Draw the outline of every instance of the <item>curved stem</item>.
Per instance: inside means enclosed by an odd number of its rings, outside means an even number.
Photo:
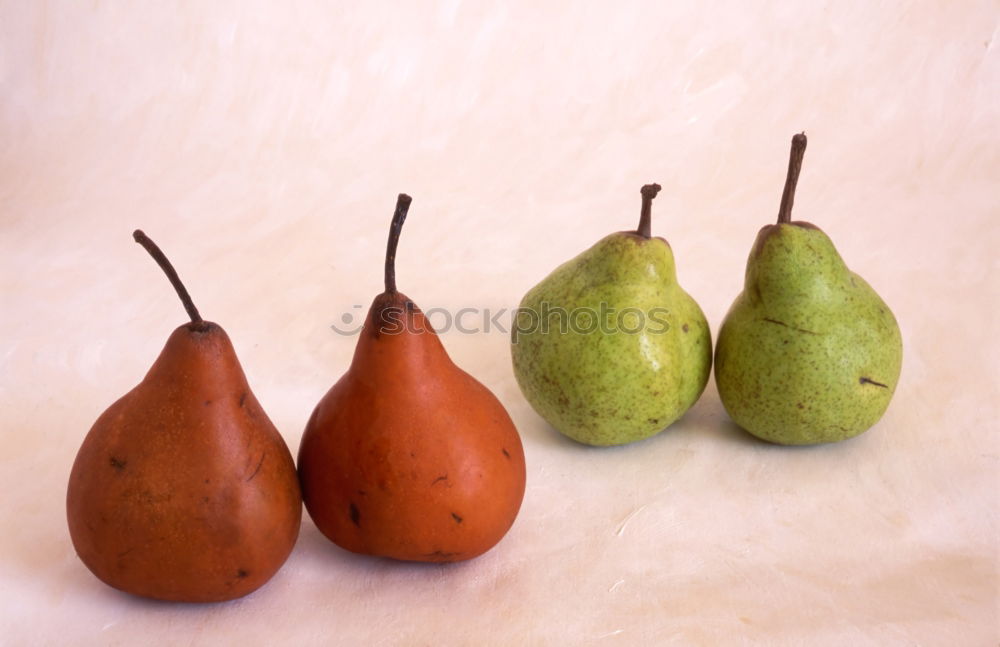
[[[140,230],[135,230],[133,234],[134,240],[144,247],[164,272],[180,298],[193,324],[198,326],[204,323],[188,292],[178,276],[171,263],[157,245]]]
[[[797,184],[807,143],[806,134],[803,132],[792,136],[789,164],[783,193],[779,209],[777,223],[788,223],[791,219],[791,213]]]
[[[395,261],[396,251],[402,227],[412,200],[411,196],[401,193],[398,197],[390,229],[387,245],[384,276],[385,284],[385,292],[390,293],[396,292],[395,268]]]
[[[651,236],[651,207],[652,201],[661,189],[661,185],[655,184],[644,185],[641,189],[642,201],[640,220],[636,233],[644,238],[649,239]]]

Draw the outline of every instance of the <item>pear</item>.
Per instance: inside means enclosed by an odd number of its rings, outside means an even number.
[[[277,572],[292,550],[300,528],[301,500],[293,460],[287,447],[251,391],[228,336],[219,325],[203,320],[166,257],[140,230],[133,234],[166,272],[192,319],[175,330],[142,382],[107,409],[93,425],[82,444],[71,471],[67,495],[67,515],[72,542],[81,560],[98,578],[114,588],[140,596],[170,601],[207,602],[236,599],[262,586]]]
[[[725,408],[736,423],[755,436],[774,443],[796,445],[837,442],[858,435],[873,426],[883,415],[896,389],[902,362],[901,333],[891,310],[865,280],[848,269],[829,237],[812,223],[791,220],[792,205],[807,140],[804,133],[793,136],[789,167],[777,223],[761,228],[747,262],[744,289],[732,305],[720,329],[715,355],[717,388]]]
[[[678,285],[672,247],[661,237],[651,237],[651,204],[661,186],[653,184],[641,187],[642,205],[638,230],[613,233],[556,269],[523,297],[512,333],[512,358],[515,375],[522,392],[535,410],[559,432],[581,443],[600,446],[625,444],[652,436],[678,419],[697,401],[708,380],[712,358],[709,326],[699,305]]]
[[[421,562],[448,562],[471,559],[493,547],[513,525],[525,490],[525,462],[520,437],[505,409],[489,390],[453,363],[421,310],[395,287],[395,256],[400,232],[412,198],[400,193],[390,229],[385,262],[385,291],[375,298],[358,341],[350,368],[318,403],[303,434],[297,463],[306,507],[320,531],[339,546],[353,552]]]

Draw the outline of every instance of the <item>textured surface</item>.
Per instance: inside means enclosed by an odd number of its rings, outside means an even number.
[[[302,435],[298,461],[303,500],[317,528],[339,546],[352,552],[418,562],[456,562],[475,558],[495,546],[510,529],[522,504],[526,481],[524,453],[518,433],[502,404],[480,383],[453,364],[419,307],[401,292],[384,292],[375,298],[349,369],[318,403]]]
[[[233,600],[259,588],[276,573],[293,549],[300,530],[301,496],[292,455],[248,386],[228,336],[221,327],[206,322],[203,328],[178,327],[141,383],[103,412],[85,439],[70,474],[66,508],[75,550],[97,577],[120,590],[160,600],[207,601]]]
[[[529,291],[521,302],[511,350],[515,375],[524,396],[544,419],[570,438],[594,446],[620,445],[650,437],[670,425],[694,404],[707,383],[712,359],[709,327],[700,308],[677,282],[675,263],[670,246],[659,238],[645,239],[632,233],[617,232],[604,237],[592,247],[557,268]]]
[[[787,644],[997,644],[999,307],[998,10],[995,2],[698,2],[600,3],[516,1],[486,8],[452,0],[388,9],[389,3],[264,2],[168,3],[53,2],[0,1],[0,489],[0,635],[9,644],[128,644],[151,639],[180,644],[265,643],[270,633],[294,642],[370,644],[540,644],[700,644],[777,639]],[[358,320],[380,287],[385,232],[397,191],[415,195],[398,261],[399,286],[422,306],[510,308],[547,272],[611,231],[634,227],[637,186],[658,180],[655,227],[674,246],[681,283],[702,306],[714,332],[742,285],[745,259],[758,229],[775,218],[786,167],[789,135],[803,129],[810,139],[794,214],[828,232],[847,263],[882,295],[900,321],[906,355],[895,401],[875,430],[836,446],[791,450],[758,443],[728,422],[712,383],[689,414],[668,431],[642,443],[609,450],[584,448],[556,434],[531,411],[513,382],[506,332],[441,335],[453,359],[500,396],[523,435],[529,482],[520,516],[498,548],[472,562],[449,566],[404,565],[354,556],[332,547],[306,519],[297,547],[276,579],[248,598],[217,606],[181,606],[138,601],[101,585],[72,554],[63,507],[70,465],[86,431],[103,409],[137,383],[184,314],[163,277],[129,235],[141,225],[171,256],[206,317],[226,327],[259,401],[295,452],[310,411],[350,361],[356,339],[333,334],[346,312]]]
[[[828,235],[807,223],[765,225],[750,253],[745,286],[720,326],[715,358],[716,385],[725,410],[736,423],[759,438],[786,445],[805,445],[846,440],[868,430],[881,418],[895,393],[902,360],[900,330],[891,310],[865,280],[848,269]]]

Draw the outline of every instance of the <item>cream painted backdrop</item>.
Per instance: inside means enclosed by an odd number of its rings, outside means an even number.
[[[259,644],[276,642],[405,645],[719,644],[723,643],[996,645],[998,637],[998,280],[1000,137],[997,2],[367,2],[58,2],[0,1],[0,412],[4,440],[0,446],[0,641],[9,644]],[[399,252],[399,285],[422,306],[508,308],[549,271],[609,232],[635,226],[641,183],[661,182],[653,229],[673,242],[682,283],[700,302],[715,330],[741,286],[745,259],[757,229],[776,216],[790,135],[803,129],[810,138],[795,214],[826,229],[850,265],[878,289],[901,321],[906,351],[899,391],[883,422],[858,439],[834,446],[789,450],[752,441],[729,422],[712,384],[685,419],[647,442],[599,451],[562,440],[526,405],[512,377],[505,334],[443,335],[455,360],[497,392],[521,430],[528,463],[528,486],[520,517],[499,547],[473,562],[446,566],[411,565],[355,556],[328,544],[307,518],[291,559],[269,585],[244,600],[205,607],[134,600],[99,583],[74,556],[64,521],[65,482],[76,450],[95,416],[139,380],[184,312],[158,270],[129,236],[141,226],[169,252],[204,314],[228,329],[259,399],[295,452],[311,408],[351,360],[354,338],[335,335],[329,325],[378,292],[385,235],[397,191],[416,197]]]

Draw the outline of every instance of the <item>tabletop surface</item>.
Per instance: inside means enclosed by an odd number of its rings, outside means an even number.
[[[424,645],[849,644],[998,644],[998,282],[1000,135],[996,3],[635,3],[511,2],[488,7],[448,0],[399,7],[311,2],[123,5],[40,1],[0,3],[0,413],[4,438],[0,451],[0,642],[11,644],[267,644]],[[527,461],[527,488],[519,517],[499,546],[473,561],[448,565],[409,564],[347,553],[327,541],[305,515],[297,545],[283,569],[262,589],[238,601],[204,606],[138,600],[99,583],[73,553],[65,518],[66,484],[75,453],[96,417],[141,378],[185,313],[157,268],[130,237],[140,226],[166,250],[205,316],[228,330],[253,390],[294,454],[312,408],[349,365],[356,339],[331,327],[358,319],[381,288],[382,257],[395,195],[415,196],[398,252],[398,285],[432,317],[453,360],[496,393],[520,431]],[[652,229],[673,245],[680,282],[704,309],[714,335],[738,292],[753,237],[777,214],[791,134],[804,129],[810,138],[793,214],[825,229],[846,261],[891,305],[902,330],[905,359],[895,398],[881,422],[857,439],[829,446],[790,449],[756,441],[728,420],[713,382],[683,419],[649,440],[608,450],[584,447],[560,436],[527,405],[512,375],[508,342],[509,310],[547,273],[610,232],[635,227],[641,184],[660,182]],[[443,313],[468,307],[476,333],[446,327]]]

